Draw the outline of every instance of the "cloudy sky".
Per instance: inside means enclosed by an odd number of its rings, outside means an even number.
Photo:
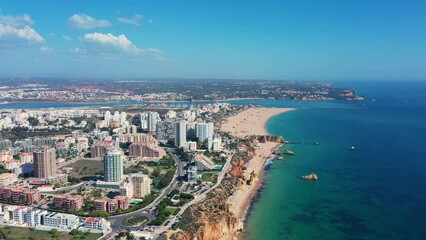
[[[114,1],[110,0],[94,1],[68,1],[50,0],[12,1],[0,0],[0,76],[45,77],[134,78],[161,77],[202,78],[236,78],[314,80],[356,80],[389,79],[426,80],[426,1],[320,1],[237,1]]]

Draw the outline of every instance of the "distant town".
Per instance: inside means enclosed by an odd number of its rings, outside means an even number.
[[[305,82],[252,80],[210,80],[206,79],[198,80],[172,79],[137,80],[111,80],[71,79],[2,78],[0,82],[0,101],[4,103],[19,101],[44,101],[67,102],[113,102],[130,101],[139,102],[162,101],[216,101],[234,99],[280,99],[303,100],[363,100],[364,96],[357,96],[355,89],[337,88],[328,83],[320,82]]]
[[[63,231],[89,237],[86,233],[104,235],[106,239],[136,230],[148,239],[157,237],[166,230],[178,228],[181,216],[185,209],[203,199],[210,190],[219,183],[229,169],[232,156],[239,151],[247,151],[247,146],[239,145],[237,140],[224,133],[216,132],[223,120],[250,106],[235,106],[228,103],[214,103],[194,106],[190,108],[150,110],[138,112],[124,112],[107,108],[97,109],[72,109],[0,110],[0,223],[12,227],[31,227],[41,230]]]

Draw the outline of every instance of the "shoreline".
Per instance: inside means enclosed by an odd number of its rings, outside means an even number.
[[[254,198],[263,184],[265,173],[264,165],[273,152],[275,150],[281,147],[283,143],[269,142],[264,143],[258,143],[259,146],[255,148],[255,154],[247,164],[247,169],[243,172],[246,179],[249,177],[250,173],[254,172],[257,176],[257,181],[252,185],[246,185],[244,188],[236,190],[227,200],[231,210],[241,222],[245,222],[250,207]],[[269,135],[267,128],[268,121],[274,116],[290,111],[295,110],[294,108],[260,108],[256,107],[247,109],[234,116],[229,117],[225,123],[221,127],[221,131],[226,132],[235,137],[239,138],[243,138],[248,135]],[[226,239],[231,239],[236,236],[230,236]]]

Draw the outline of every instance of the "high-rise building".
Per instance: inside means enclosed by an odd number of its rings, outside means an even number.
[[[148,132],[156,132],[157,130],[157,123],[159,119],[159,114],[156,112],[149,112],[148,117],[147,125],[148,129],[147,128]]]
[[[117,149],[110,149],[112,150],[108,150],[104,156],[104,178],[106,182],[117,182],[122,180],[123,176],[123,154],[121,150]]]
[[[147,112],[141,112],[139,115],[141,127],[142,130],[147,130],[148,126],[147,125]]]
[[[112,120],[115,121],[119,122],[121,116],[119,112],[117,111],[115,111],[113,116]]]
[[[124,111],[120,113],[120,120],[119,118],[120,125],[124,125],[126,121],[127,115]]]
[[[111,121],[112,115],[111,117],[111,112],[110,111],[106,111],[104,114],[104,120],[107,121]]]
[[[214,130],[214,126],[213,123],[197,123],[196,128],[196,135],[198,138],[199,142],[207,143],[208,141],[213,139]]]
[[[42,146],[44,147],[40,147],[33,152],[34,170],[34,176],[37,178],[45,178],[56,177],[57,173],[56,172],[57,168],[56,163],[56,152],[54,148],[46,147],[48,146]]]
[[[186,125],[187,125],[186,121],[180,121],[178,122],[177,122],[175,126],[176,126],[175,135],[175,146],[180,148],[181,147],[185,147],[186,143],[186,130],[187,132]]]
[[[176,120],[174,119],[166,119],[166,120],[158,122],[157,124],[157,128],[156,137],[159,141],[164,141],[166,142],[175,138],[175,128]]]
[[[149,177],[148,175],[142,174],[141,172],[137,173],[130,174],[128,180],[127,179],[120,189],[120,194],[126,196],[133,198],[143,198],[147,195],[151,193],[151,185],[152,181]]]
[[[156,132],[157,130],[157,124],[161,119],[158,113],[156,112],[150,111],[146,111],[148,112],[144,112],[140,113],[141,127],[142,129],[147,131],[150,132]]]

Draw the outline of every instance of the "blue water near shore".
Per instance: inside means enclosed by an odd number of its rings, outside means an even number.
[[[344,85],[358,89],[359,94],[368,96],[368,100],[364,101],[365,108],[361,108],[349,102],[346,107],[337,108],[320,102],[321,107],[305,108],[275,116],[267,124],[268,131],[274,135],[281,135],[289,141],[310,143],[319,142],[319,146],[304,144],[287,145],[282,147],[296,152],[295,156],[286,157],[284,161],[276,160],[266,175],[264,185],[254,202],[247,218],[244,239],[266,239],[270,240],[289,239],[426,239],[426,145],[426,83],[415,82],[404,83],[400,82],[353,82]],[[318,175],[319,181],[313,182],[300,179],[300,175],[306,175],[314,172]],[[279,107],[287,105],[275,101],[271,106]],[[349,150],[352,145],[357,146],[355,151]]]

